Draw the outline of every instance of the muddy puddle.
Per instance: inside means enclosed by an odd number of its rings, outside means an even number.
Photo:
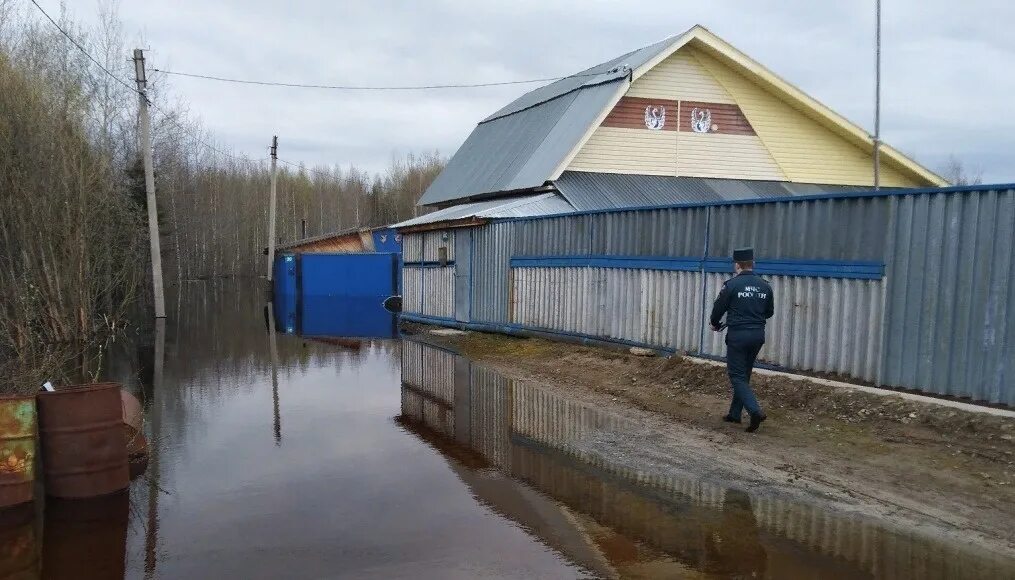
[[[322,301],[312,322],[291,317],[286,304],[265,304],[258,293],[239,285],[185,285],[161,338],[115,361],[108,374],[141,395],[152,452],[146,474],[134,481],[128,493],[94,502],[38,502],[31,511],[0,523],[0,578],[952,578],[1007,578],[1015,576],[1014,559],[966,546],[944,543],[860,517],[689,472],[661,474],[630,465],[595,444],[631,426],[627,421],[533,384],[510,380],[450,352],[395,337],[391,321],[364,304],[351,309]]]

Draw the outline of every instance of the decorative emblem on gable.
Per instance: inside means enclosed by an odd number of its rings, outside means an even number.
[[[651,130],[661,130],[665,127],[666,111],[665,107],[648,105],[645,109],[644,118],[645,126]]]
[[[699,133],[707,133],[713,130],[713,127],[711,119],[711,111],[708,109],[693,108],[691,112],[690,123],[693,131]]]

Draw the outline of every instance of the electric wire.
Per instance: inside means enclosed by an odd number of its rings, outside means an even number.
[[[33,5],[39,10],[48,21],[91,61],[109,76],[132,92],[137,92],[137,88],[132,86],[125,81],[121,79],[109,70],[96,59],[66,31],[41,7],[36,0],[30,0]]]
[[[253,158],[245,154],[238,155],[224,151],[212,145],[200,137],[195,128],[186,126],[160,107],[149,101],[150,107],[163,113],[163,118],[167,120],[183,131],[189,134],[191,138],[199,144],[212,151],[221,155],[240,161],[252,162],[263,161],[266,158]]]
[[[266,86],[354,91],[402,91],[492,87],[558,81],[566,78],[596,76],[601,73],[591,74],[580,74],[564,76],[521,80],[474,83],[457,83],[421,85],[366,86],[362,85],[333,85],[306,83],[295,83],[232,78],[159,69],[152,69],[156,72],[171,75],[230,83]]]
[[[457,83],[421,85],[375,86],[345,85],[333,85],[302,83],[291,83],[230,78],[152,68],[152,72],[158,72],[163,74],[240,84],[354,91],[398,91],[493,87],[558,81],[563,79],[596,76],[603,73],[581,73],[567,76],[480,83]],[[95,58],[75,39],[48,14],[36,0],[29,0],[49,22],[83,54],[108,76],[133,93],[137,93],[147,100],[147,94],[117,76]],[[185,126],[166,111],[157,106],[149,100],[149,106],[163,113],[164,118],[189,134],[197,143],[214,152],[241,161],[263,161],[263,158],[254,159],[246,155],[239,156],[222,150],[210,144],[197,135],[195,129]],[[305,170],[316,174],[330,176],[330,174],[304,166]],[[282,159],[277,160],[298,169],[301,165]]]
[[[117,76],[95,58],[75,39],[46,12],[36,0],[29,0],[52,25],[86,57],[107,75],[132,93],[137,94],[146,99],[151,107],[162,112],[164,118],[188,134],[199,144],[216,153],[241,161],[255,161],[246,155],[241,157],[221,150],[211,145],[196,134],[196,130],[181,123],[166,111],[152,103],[142,91]]]

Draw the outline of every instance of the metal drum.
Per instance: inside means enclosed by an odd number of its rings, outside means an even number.
[[[32,501],[33,497],[36,422],[35,395],[28,396],[0,396],[0,509]]]
[[[38,397],[39,426],[46,493],[52,496],[66,498],[83,498],[109,494],[125,489],[129,483],[128,456],[124,433],[120,385],[112,382],[62,387],[53,392],[40,393]]]

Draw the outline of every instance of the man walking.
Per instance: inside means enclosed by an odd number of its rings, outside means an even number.
[[[725,282],[713,306],[710,319],[712,330],[717,332],[723,329],[721,318],[726,315],[727,368],[733,391],[732,403],[724,421],[740,424],[744,408],[749,412],[750,422],[746,432],[754,432],[766,418],[749,383],[752,370],[757,356],[765,340],[765,322],[774,315],[774,300],[771,286],[753,272],[754,262],[753,248],[734,249],[733,256],[736,275]]]

